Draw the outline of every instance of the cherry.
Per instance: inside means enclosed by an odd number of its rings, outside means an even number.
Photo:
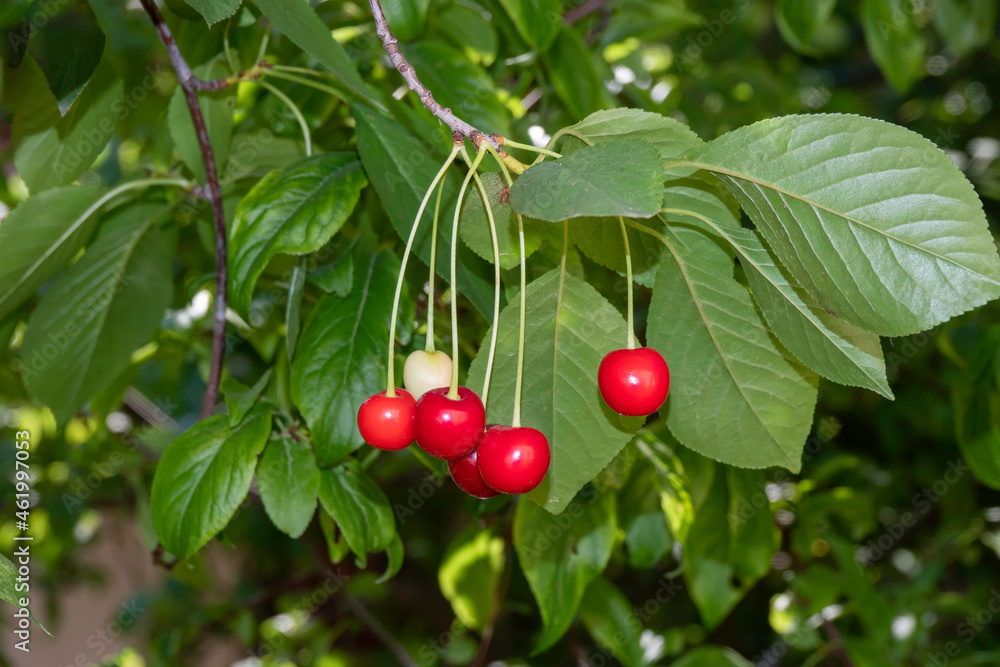
[[[405,387],[417,399],[432,389],[450,386],[452,371],[452,360],[443,350],[429,353],[422,350],[418,350],[411,353],[405,361],[403,374]]]
[[[379,449],[393,451],[403,449],[414,441],[414,425],[415,401],[412,395],[404,389],[396,388],[394,397],[387,396],[385,391],[375,394],[364,401],[359,409],[357,419],[359,430],[365,442]]]
[[[608,406],[620,414],[627,416],[643,416],[651,414],[659,409],[665,401],[669,390],[670,379],[668,366],[661,354],[653,348],[637,348],[612,351],[605,356],[600,365],[598,373],[598,383],[601,394]]]
[[[546,436],[538,430],[530,427],[495,426],[486,431],[477,448],[479,471],[487,485],[497,491],[504,493],[525,493],[535,488],[545,476],[549,467],[551,456],[550,448]]]
[[[448,467],[452,477],[458,487],[471,496],[482,499],[487,499],[500,494],[486,484],[478,468],[478,448],[474,450],[462,458],[454,460],[448,462]]]
[[[459,386],[458,391],[458,399],[448,398],[449,388],[445,387],[430,390],[422,396],[416,405],[413,427],[416,442],[425,452],[437,458],[448,460],[460,459],[470,453],[476,446],[483,434],[485,427],[485,409],[479,396],[469,388]]]

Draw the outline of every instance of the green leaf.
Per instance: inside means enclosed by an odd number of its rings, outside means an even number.
[[[674,436],[684,445],[708,457],[736,466],[757,468],[781,465],[795,471],[800,470],[802,450],[810,427],[817,395],[816,378],[785,352],[770,337],[746,289],[733,279],[730,256],[706,235],[694,230],[676,230],[686,245],[677,244],[664,258],[658,271],[649,313],[647,337],[649,345],[662,353],[671,370],[672,384],[667,406],[667,423]]]
[[[600,494],[590,486],[573,500],[562,514],[553,515],[531,502],[518,502],[513,529],[513,540],[520,564],[540,610],[544,628],[532,655],[537,655],[559,640],[573,621],[588,584],[601,574],[609,560],[615,539],[616,528],[614,495],[610,493]]]
[[[423,143],[408,132],[402,125],[365,107],[355,105],[352,109],[357,125],[357,141],[362,162],[395,228],[402,239],[408,238],[420,203],[444,159],[435,153],[433,146]],[[461,295],[468,299],[483,316],[491,316],[493,310],[494,288],[491,271],[488,282],[477,268],[483,264],[466,248],[459,246],[458,255],[457,278]],[[413,253],[429,266],[432,242],[430,218],[433,214],[433,204],[429,202],[421,228],[414,239]],[[437,258],[450,257],[451,225],[446,214],[440,222],[437,244]],[[441,206],[442,212],[454,211],[458,188],[453,178],[445,180],[445,189]],[[447,262],[439,261],[436,267],[439,276],[446,280],[450,280],[450,269]]]
[[[688,127],[675,119],[639,109],[620,108],[598,111],[588,116],[578,123],[559,130],[552,138],[567,137],[566,143],[576,140],[586,145],[590,145],[616,141],[625,138],[645,141],[657,148],[662,159],[666,160],[682,156],[702,145],[702,140]]]
[[[266,445],[271,425],[271,407],[262,405],[254,409],[247,419],[234,429],[230,429],[226,415],[218,415],[197,423],[169,446],[158,463],[152,486],[151,502],[156,533],[166,550],[183,560],[189,558],[227,525],[248,493],[257,462],[257,457]]]
[[[36,14],[27,52],[35,59],[44,74],[50,89],[56,100],[60,115],[64,117],[89,82],[102,57],[106,39],[88,3],[76,3],[65,11],[48,10],[45,22]],[[55,16],[50,13],[56,11]]]
[[[855,325],[880,335],[899,336],[921,331],[1000,296],[1000,260],[977,194],[954,163],[929,141],[899,126],[850,115],[784,116],[735,130],[709,143],[686,164],[708,169],[724,180],[753,219],[765,240],[791,276],[826,309]]]
[[[525,351],[523,389],[522,422],[543,432],[550,442],[552,460],[548,476],[527,496],[553,513],[561,512],[585,483],[595,477],[621,450],[641,424],[641,420],[623,418],[613,413],[601,399],[594,379],[601,361],[607,353],[625,345],[626,327],[622,316],[593,287],[570,275],[563,275],[556,269],[528,284],[526,294]],[[487,423],[509,423],[514,399],[519,321],[519,301],[509,304],[501,313],[495,363],[491,380],[487,410]],[[473,387],[482,387],[488,354],[479,354],[471,365],[467,383]],[[487,350],[490,337],[488,332],[480,349]]]
[[[771,559],[778,545],[772,513],[765,489],[767,481],[762,471],[726,467],[726,471],[729,493],[729,510],[726,517],[731,533],[729,560],[738,576],[754,581],[763,577],[771,570]]]
[[[529,217],[552,222],[586,216],[620,216],[642,218],[652,217],[659,211],[662,199],[663,175],[659,153],[651,144],[636,139],[624,139],[588,147],[560,159],[543,162],[528,169],[515,182],[510,192],[510,202],[515,210]]]
[[[337,76],[344,85],[361,99],[379,108],[383,108],[378,93],[369,87],[362,79],[342,46],[334,39],[330,30],[325,26],[307,0],[253,0],[256,5],[281,33]]]
[[[492,22],[492,15],[479,5],[465,6],[456,3],[452,3],[444,7],[437,7],[429,22],[436,37],[448,40],[458,46],[472,62],[491,65],[497,57],[498,43],[497,31]]]
[[[670,447],[644,432],[636,442],[639,450],[652,467],[660,509],[667,522],[670,531],[674,538],[682,543],[686,541],[695,513],[690,483],[682,462]]]
[[[1000,347],[1000,328],[994,327],[976,345],[969,360],[968,367],[951,388],[952,402],[955,418],[955,432],[962,457],[979,481],[994,489],[1000,489],[1000,380],[998,376]]]
[[[452,606],[458,619],[464,626],[480,631],[486,626],[497,602],[496,598],[505,563],[504,540],[490,530],[482,530],[474,523],[458,534],[448,547],[443,557],[438,574],[438,581],[442,593]]]
[[[640,642],[643,625],[642,621],[634,611],[630,602],[616,586],[603,577],[598,577],[588,585],[579,608],[580,618],[589,633],[602,648],[627,667],[641,667],[653,661],[647,660]]]
[[[287,436],[283,436],[269,442],[264,450],[256,471],[260,496],[265,509],[275,526],[292,537],[297,539],[306,531],[315,511],[320,482],[320,474],[311,447],[307,441]]]
[[[415,39],[423,32],[431,0],[383,0],[381,3],[389,28],[398,39],[405,41]]]
[[[933,4],[933,19],[936,27],[950,49],[960,56],[968,54],[987,43],[991,38],[996,21],[997,3],[993,0],[936,0]]]
[[[492,211],[496,229],[501,269],[510,270],[520,265],[520,252],[517,216],[506,197],[507,193],[503,177],[498,172],[480,174]],[[478,255],[492,264],[493,260],[492,236],[481,193],[476,189],[468,194],[464,202],[460,220],[460,232],[463,242]],[[525,254],[527,258],[540,247],[543,239],[543,230],[539,222],[524,218]]]
[[[252,387],[248,387],[234,378],[228,376],[222,383],[221,389],[228,409],[230,427],[236,427],[251,410],[269,383],[271,376],[272,369],[268,368]]]
[[[163,208],[157,205],[134,205],[123,210],[107,222],[79,261],[55,281],[30,316],[21,351],[22,376],[31,395],[50,407],[58,423],[64,423],[81,404],[108,385],[128,365],[131,353],[147,342],[159,326],[172,294],[172,243],[154,224],[162,218]]]
[[[753,664],[728,647],[708,646],[701,646],[688,652],[674,662],[670,663],[671,667],[753,667]]]
[[[204,19],[209,27],[216,23],[229,18],[235,15],[241,4],[242,0],[184,0],[187,4],[198,12]]]
[[[435,41],[425,40],[417,43],[405,45],[403,51],[423,82],[433,93],[438,102],[447,108],[451,108],[463,119],[486,132],[510,134],[509,111],[498,97],[493,79],[480,67],[468,59],[458,50],[446,44]]]
[[[26,58],[19,68],[8,71],[6,106],[14,112],[11,133],[14,150],[14,162],[19,174],[32,193],[72,183],[87,170],[102,151],[116,128],[123,97],[122,81],[107,60],[101,60],[89,82],[65,116],[60,115],[57,101],[50,91],[40,70],[32,58]],[[9,93],[14,90],[18,91],[15,97]]]
[[[860,18],[869,52],[890,84],[900,93],[906,93],[925,73],[924,62],[927,45],[922,33],[913,16],[914,6],[906,0],[861,0]]]
[[[309,423],[319,466],[329,467],[364,443],[356,426],[356,413],[362,402],[375,392],[385,389],[388,325],[399,266],[399,261],[393,253],[383,252],[372,256],[358,266],[351,295],[345,299],[327,295],[315,306],[302,331],[292,369],[291,388],[293,399]]]
[[[361,470],[357,459],[349,459],[336,467],[322,472],[319,493],[319,499],[327,513],[333,518],[358,561],[358,567],[366,567],[368,553],[386,550],[398,538],[392,509],[385,495],[373,479]]]
[[[855,548],[841,537],[829,533],[825,535],[841,572],[846,581],[845,588],[867,636],[883,643],[889,642],[891,635],[890,628],[893,614],[886,597],[876,589],[872,582],[867,569],[855,557]]]
[[[582,118],[599,110],[615,106],[615,103],[608,92],[605,85],[606,74],[603,60],[599,60],[600,56],[593,53],[582,37],[572,30],[562,30],[550,49],[541,60],[551,72],[552,87],[572,118]]]
[[[836,0],[777,0],[775,7],[775,19],[780,32],[787,43],[797,51],[804,53],[812,53],[811,42],[816,30],[828,21],[836,5]]]
[[[535,51],[542,52],[547,50],[561,30],[562,26],[562,4],[560,0],[499,0],[501,4],[523,38]]]
[[[198,94],[198,99],[218,174],[223,175],[232,143],[233,113],[236,96],[235,88],[228,87],[220,91]],[[182,86],[177,85],[170,101],[167,114],[168,129],[183,162],[193,173],[198,182],[206,184],[206,176],[203,154]],[[194,74],[202,79],[209,80],[224,77],[229,73],[224,62],[217,60],[194,68]]]
[[[807,293],[794,282],[754,231],[740,228],[720,228],[719,233],[727,239],[740,255],[740,260],[756,302],[779,341],[807,367],[830,380],[844,385],[865,387],[892,400],[893,396],[886,377],[885,362],[878,336],[857,327],[825,310]]]
[[[77,254],[90,237],[97,224],[98,217],[93,214],[103,202],[104,190],[96,190],[79,186],[68,186],[39,193],[29,198],[13,210],[0,224],[0,318],[4,318],[12,312]]]
[[[326,293],[344,297],[350,294],[354,279],[354,270],[353,255],[346,253],[333,262],[316,268],[309,275],[308,282],[316,285]]]
[[[20,610],[22,609],[20,602],[23,599],[30,599],[29,590],[18,590],[24,584],[17,581],[19,576],[17,567],[4,555],[0,553],[0,600],[7,602]],[[37,620],[32,612],[28,611],[29,616],[36,625],[51,637],[51,633]],[[20,545],[28,543],[22,542],[15,542],[15,549]]]
[[[367,181],[355,153],[334,152],[312,156],[270,173],[255,185],[241,201],[230,229],[229,262],[231,274],[230,288],[233,309],[247,316],[256,282],[269,261],[277,254],[304,254],[314,252],[323,247],[342,226],[353,210]]]

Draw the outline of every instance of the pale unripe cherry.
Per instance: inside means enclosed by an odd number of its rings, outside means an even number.
[[[439,351],[428,353],[422,350],[411,352],[405,361],[403,374],[404,386],[417,400],[427,392],[433,389],[450,386],[452,371],[452,360],[445,352]]]

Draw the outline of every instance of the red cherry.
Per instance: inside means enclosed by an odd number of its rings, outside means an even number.
[[[605,356],[600,365],[598,375],[598,383],[602,397],[615,412],[628,416],[645,416],[657,411],[665,402],[669,389],[670,379],[668,366],[661,354],[653,348],[638,348],[612,351]]]
[[[551,456],[549,444],[544,434],[536,429],[528,427],[496,426],[486,431],[477,448],[479,471],[487,485],[497,491],[504,493],[525,493],[535,488],[545,476],[549,467]]]
[[[414,433],[417,444],[430,455],[440,459],[453,460],[462,458],[474,449],[482,436],[485,428],[485,411],[482,401],[476,393],[466,387],[458,387],[458,399],[448,398],[449,388],[444,387],[431,390],[422,395],[416,405],[414,421]]]
[[[403,449],[414,441],[414,423],[415,401],[411,394],[404,389],[396,388],[394,397],[387,396],[385,391],[375,394],[364,401],[358,412],[357,420],[359,430],[365,442],[379,449],[393,451]]]
[[[462,458],[448,462],[448,467],[452,477],[458,487],[471,496],[482,499],[487,499],[500,494],[486,484],[478,468],[478,448],[474,450]]]

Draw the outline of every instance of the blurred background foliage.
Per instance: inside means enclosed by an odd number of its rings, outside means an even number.
[[[0,470],[13,471],[15,427],[32,431],[34,583],[47,594],[45,607],[34,609],[59,639],[61,629],[81,621],[67,615],[68,598],[74,590],[96,591],[96,597],[116,571],[135,567],[154,571],[115,602],[108,619],[89,615],[83,645],[60,646],[66,665],[396,665],[403,647],[419,665],[464,665],[474,661],[496,589],[507,590],[487,657],[510,664],[1000,665],[1000,306],[994,303],[922,335],[885,341],[893,402],[859,389],[822,383],[814,433],[800,473],[745,472],[712,463],[674,444],[655,421],[593,487],[617,498],[618,526],[606,572],[590,585],[568,635],[537,657],[528,657],[538,638],[537,608],[523,571],[510,546],[509,512],[503,501],[473,502],[408,454],[385,458],[372,471],[395,509],[407,553],[402,572],[387,584],[376,584],[381,557],[361,570],[350,561],[330,565],[324,533],[317,520],[299,541],[273,528],[257,500],[249,499],[222,537],[194,559],[169,572],[152,568],[149,488],[157,456],[173,437],[196,420],[212,339],[205,288],[212,280],[210,211],[206,205],[183,207],[171,310],[153,342],[133,356],[133,364],[64,429],[27,398],[17,367],[23,325],[11,317],[0,328]],[[996,0],[611,0],[610,2],[398,0],[384,3],[403,49],[440,101],[477,126],[536,143],[595,110],[622,105],[643,108],[686,121],[704,139],[780,114],[854,112],[904,125],[949,152],[983,197],[994,234],[1000,212],[1000,44]],[[102,65],[124,77],[125,105],[108,144],[78,179],[87,186],[114,183],[189,167],[184,146],[165,130],[176,83],[148,17],[134,3],[9,1],[0,6],[0,25],[15,36],[38,12],[59,9],[25,48],[16,39],[3,40],[3,105],[0,106],[0,218],[28,195],[13,158],[19,112],[25,115],[26,53],[42,68],[62,29],[105,39]],[[247,82],[223,103],[231,106],[234,132],[225,182],[228,219],[241,196],[268,170],[303,154],[297,121],[276,98]],[[267,26],[250,1],[210,29],[195,8],[209,3],[166,0],[166,15],[181,49],[192,66],[216,60],[226,39],[244,68],[253,65]],[[387,63],[365,3],[331,0],[314,5],[354,60],[364,79],[388,93],[400,91],[401,79]],[[288,80],[278,86],[301,107],[322,150],[351,149],[355,123],[342,99]],[[249,337],[233,339],[226,370],[235,378],[251,383],[278,353],[282,317],[264,317]],[[15,530],[12,475],[0,475],[0,551],[11,552]],[[619,278],[586,260],[574,258],[575,270],[623,305]],[[277,31],[269,36],[268,58],[289,65],[316,65]],[[390,230],[380,203],[370,187],[351,222]],[[675,513],[664,517],[659,499],[667,469],[689,496],[665,500]],[[480,340],[488,324],[470,308],[462,314],[466,340]],[[279,289],[289,268],[272,262],[259,286]],[[142,611],[116,622],[120,600]],[[674,546],[678,531],[691,531],[687,553]],[[253,150],[264,132],[277,135],[266,151]],[[0,661],[20,660],[6,640]],[[113,642],[89,634],[109,627]],[[424,116],[412,94],[401,99]],[[562,22],[531,19],[559,12]],[[567,557],[587,546],[567,543]],[[116,547],[99,559],[97,544]],[[422,347],[421,331],[413,332],[413,347]],[[414,276],[410,293],[423,294]]]

